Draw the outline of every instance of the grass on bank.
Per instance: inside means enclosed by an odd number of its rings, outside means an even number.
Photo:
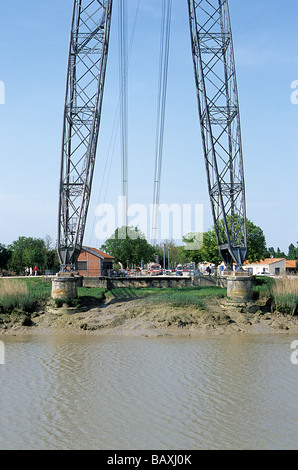
[[[179,287],[175,288],[125,288],[113,289],[107,293],[107,297],[113,298],[121,301],[136,299],[143,299],[149,303],[168,305],[176,307],[182,307],[186,306],[204,308],[204,302],[213,299],[226,297],[227,290],[220,287]],[[269,307],[274,311],[278,311],[282,313],[294,315],[298,314],[298,277],[281,276],[276,278],[268,277],[256,277],[253,289],[254,300],[265,299]]]
[[[83,305],[87,303],[94,302],[101,303],[105,298],[106,288],[90,288],[78,287],[78,299],[55,299],[54,302],[56,307],[61,307],[66,304],[69,307],[74,307],[78,308]]]
[[[256,300],[262,298],[268,299],[268,300],[271,305],[271,312],[277,311],[281,313],[288,314],[293,316],[298,314],[298,277],[281,276],[276,278],[264,277],[257,277],[254,288],[254,297]]]
[[[78,287],[78,299],[71,301],[69,306],[77,307],[89,301],[101,302],[106,298],[115,300],[119,302],[136,299],[142,299],[149,303],[179,307],[186,306],[204,308],[204,302],[213,299],[226,297],[227,291],[220,287],[209,287],[151,288],[119,288],[108,291],[103,288],[90,288]],[[51,282],[42,278],[33,278],[19,279],[0,279],[0,313],[9,313],[18,310],[30,313],[35,311],[37,307],[51,298]],[[298,277],[281,276],[280,278],[256,277],[254,288],[254,296],[256,300],[262,298],[268,299],[271,304],[272,311],[278,311],[282,313],[294,315],[298,315]],[[58,301],[57,306],[62,306],[63,302]]]
[[[281,276],[275,280],[274,284],[271,285],[272,309],[278,311],[282,313],[289,314],[293,316],[298,314],[298,277]]]
[[[42,305],[50,299],[52,286],[50,281],[42,278],[27,277],[29,278],[19,279],[12,278],[6,279],[0,279],[0,313],[10,313],[14,311],[21,311],[31,313],[35,311],[37,307]],[[56,307],[62,307],[62,305],[67,304],[71,307],[78,307],[83,303],[93,300],[100,302],[104,300],[106,289],[100,288],[86,288],[80,287],[78,290],[78,299],[68,301],[66,300],[59,300],[55,301]]]
[[[11,279],[0,279],[0,313],[10,313],[16,310],[21,310],[28,313],[32,312],[43,302],[49,297],[50,293],[48,286],[43,285],[39,282],[28,282],[27,280]]]
[[[204,308],[204,299],[218,298],[222,298],[226,296],[226,289],[222,289],[221,287],[182,287],[178,288],[172,288],[125,288],[113,289],[107,293],[108,297],[121,301],[137,299],[142,299],[149,303],[164,305],[168,305],[174,307],[186,307],[184,306]]]
[[[274,278],[265,276],[266,277],[260,277],[260,276],[255,278],[255,280],[253,288],[253,295],[255,300],[256,300],[260,298],[270,298],[271,296],[271,291],[272,287],[275,283],[275,279]]]

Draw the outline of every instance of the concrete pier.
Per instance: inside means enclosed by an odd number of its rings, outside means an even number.
[[[253,277],[244,273],[235,273],[227,277],[227,297],[232,300],[241,302],[250,301],[253,299]]]
[[[75,275],[75,274],[67,272],[61,272],[56,274],[56,276],[52,278],[52,299],[64,299],[66,300],[75,299],[78,297],[77,287],[79,282],[81,282],[81,277]]]

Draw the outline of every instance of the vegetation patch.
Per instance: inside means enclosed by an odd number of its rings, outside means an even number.
[[[22,279],[0,279],[0,313],[9,314],[16,311],[19,315],[22,312],[34,313],[39,307],[44,306],[47,301],[48,302],[51,296],[51,282],[41,278],[28,278],[30,277]],[[64,306],[75,308],[79,308],[87,304],[95,303],[97,305],[104,300],[106,289],[102,288],[90,288],[78,287],[78,299],[56,299],[52,301],[56,308],[60,308]]]
[[[142,299],[149,304],[151,303],[155,305],[167,305],[180,308],[183,307],[188,307],[205,308],[204,300],[226,297],[226,289],[222,289],[221,287],[183,287],[181,288],[125,288],[113,289],[107,293],[108,298],[123,301],[127,300]]]
[[[171,293],[160,296],[154,296],[146,300],[151,303],[160,304],[165,304],[170,306],[179,308],[184,307],[195,307],[203,309],[205,308],[205,304],[203,299],[198,297],[193,296],[189,296],[186,294],[176,294],[178,293],[170,294]]]
[[[275,282],[276,281],[272,278],[267,276],[263,277],[258,276],[255,278],[255,282],[253,288],[253,292],[254,298],[255,300],[262,299],[266,299],[270,298],[271,294],[271,289]]]
[[[105,298],[106,289],[102,288],[92,288],[78,287],[78,299],[53,299],[52,302],[56,308],[68,307],[66,308],[74,308],[78,309],[83,308],[87,306],[97,305],[97,306],[103,302]]]
[[[10,279],[2,279],[0,282],[0,313],[25,312],[34,312],[37,307],[48,298],[48,293],[45,289],[35,288],[24,280]]]
[[[78,290],[78,298],[81,299],[94,299],[101,302],[105,299],[105,294],[108,290],[104,288],[99,288],[79,287]]]
[[[271,286],[272,306],[272,310],[275,310],[285,314],[290,314],[294,316],[298,313],[298,277],[288,277],[284,276],[284,277],[277,278]]]
[[[197,288],[176,288],[162,290],[159,294],[156,293],[147,298],[147,301],[152,303],[159,304],[164,304],[175,307],[179,308],[184,307],[192,307],[204,309],[205,307],[205,300],[209,300],[213,298],[223,298],[226,294],[226,290],[219,287],[199,287]]]

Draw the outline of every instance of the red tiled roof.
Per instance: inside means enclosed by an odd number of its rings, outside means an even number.
[[[258,262],[254,262],[250,263],[250,262],[246,260],[244,264],[244,265],[257,264],[263,265],[266,264],[266,265],[271,264],[285,260],[285,258],[267,258],[263,260],[261,260]]]
[[[293,268],[295,269],[297,265],[297,260],[286,260],[286,268]]]
[[[272,264],[278,262],[283,261],[286,259],[284,258],[267,258],[265,259],[260,261],[260,264]]]
[[[112,256],[101,251],[96,248],[83,246],[82,250],[88,251],[89,252],[93,254],[102,258],[107,259],[113,260],[114,258]]]

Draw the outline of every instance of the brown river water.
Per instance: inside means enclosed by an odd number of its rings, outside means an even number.
[[[298,338],[286,335],[236,335],[192,338],[164,337],[160,338],[77,336],[2,337],[5,349],[5,364],[0,366],[0,398],[1,412],[0,449],[51,449],[145,450],[206,449],[298,449],[298,366],[291,361],[291,343]]]

